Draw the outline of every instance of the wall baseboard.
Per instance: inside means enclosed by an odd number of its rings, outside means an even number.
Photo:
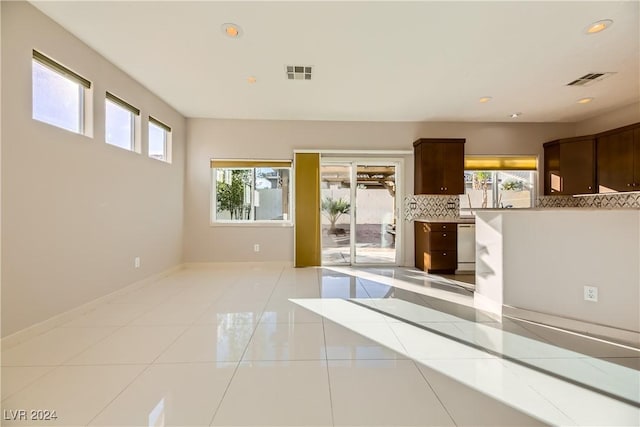
[[[5,337],[0,340],[0,348],[7,349],[64,324],[72,320],[79,315],[89,312],[100,305],[149,284],[159,280],[184,268],[183,263],[161,272],[132,283],[122,288],[69,310],[61,313],[43,321],[13,333]]]
[[[484,311],[498,317],[498,318],[503,315],[503,306],[498,302],[479,293],[474,292],[473,297],[474,308]]]
[[[580,320],[562,317],[506,305],[502,305],[503,316],[542,324],[583,334],[597,338],[608,339],[613,341],[640,349],[640,332],[622,329],[604,325],[587,322]]]
[[[274,266],[293,267],[293,261],[236,261],[225,261],[223,262],[185,262],[183,265],[185,269],[210,268],[214,267],[235,266],[242,264],[248,267],[248,268],[266,266]]]

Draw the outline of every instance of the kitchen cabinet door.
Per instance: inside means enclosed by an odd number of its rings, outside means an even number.
[[[423,222],[414,221],[415,239],[415,267],[420,270],[425,271],[425,259],[428,253],[427,251],[428,246],[429,232],[427,224]]]
[[[551,143],[544,144],[544,179],[545,177],[544,186],[544,194],[547,195],[561,194],[562,189],[561,186],[560,157],[560,145],[556,142]]]
[[[595,139],[591,137],[581,138],[581,139],[559,143],[560,157],[560,169],[562,180],[562,194],[570,195],[596,193],[595,176]]]
[[[545,182],[544,195],[563,195],[586,194],[596,192],[595,176],[595,138],[590,136],[563,139],[546,143],[544,147],[544,174]]]
[[[599,192],[604,193],[614,191],[630,191],[636,189],[633,184],[637,183],[634,174],[634,160],[635,154],[634,140],[636,129],[628,129],[623,131],[605,134],[597,138],[597,171]]]
[[[452,195],[464,193],[464,139],[421,139],[414,142],[414,194]]]
[[[457,227],[455,223],[434,223],[420,222],[416,221],[414,224],[415,230],[415,266],[422,271],[444,273],[454,273],[457,267]]]

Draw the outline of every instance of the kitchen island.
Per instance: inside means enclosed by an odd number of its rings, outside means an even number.
[[[476,307],[501,315],[507,315],[640,344],[640,209],[554,209],[483,210],[476,213],[476,292],[474,297]]]

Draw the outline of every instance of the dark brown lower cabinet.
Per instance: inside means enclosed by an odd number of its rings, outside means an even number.
[[[420,222],[416,221],[414,224],[415,230],[415,264],[416,268],[428,272],[453,274],[457,267],[457,223],[444,223]]]

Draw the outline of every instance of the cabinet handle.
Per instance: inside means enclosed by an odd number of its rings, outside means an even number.
[[[444,253],[443,252],[443,256],[446,256],[448,254]]]
[[[633,184],[627,184],[627,187],[629,187],[633,186]]]
[[[446,225],[441,226],[444,228],[442,229],[446,229]]]
[[[448,235],[445,233],[443,233],[443,237],[446,237]]]
[[[446,187],[444,187],[445,192],[448,188]]]
[[[592,188],[592,186],[588,186],[588,189],[591,190]]]

